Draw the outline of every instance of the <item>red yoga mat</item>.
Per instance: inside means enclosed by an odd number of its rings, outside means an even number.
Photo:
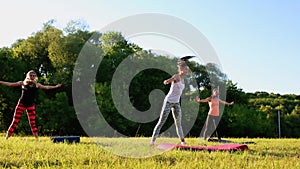
[[[210,151],[243,151],[248,150],[248,146],[244,144],[225,144],[214,146],[191,146],[178,144],[162,143],[158,145],[158,148],[161,149],[166,150],[170,150],[175,148],[183,150],[188,150],[199,151],[203,150]]]

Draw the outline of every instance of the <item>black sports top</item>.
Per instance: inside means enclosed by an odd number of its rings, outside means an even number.
[[[32,83],[24,86],[23,84],[22,89],[22,93],[20,99],[20,103],[24,104],[27,107],[34,105],[34,101],[36,93],[38,88],[37,88],[36,84]]]

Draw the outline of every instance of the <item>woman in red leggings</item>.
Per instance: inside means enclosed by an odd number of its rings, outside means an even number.
[[[18,124],[22,115],[23,115],[24,111],[26,111],[31,129],[33,134],[37,139],[38,137],[38,133],[35,120],[36,118],[36,111],[34,101],[35,95],[37,91],[37,89],[46,89],[44,90],[59,88],[57,87],[61,87],[61,83],[54,86],[46,86],[39,83],[37,83],[37,74],[32,70],[31,70],[26,74],[26,79],[25,77],[24,81],[12,82],[8,82],[0,81],[0,84],[13,87],[20,86],[22,87],[22,93],[20,98],[19,99],[14,112],[13,120],[8,130],[6,135],[6,139],[11,136]]]

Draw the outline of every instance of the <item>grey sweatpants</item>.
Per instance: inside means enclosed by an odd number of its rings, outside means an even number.
[[[153,140],[154,142],[159,135],[160,131],[162,127],[166,121],[171,110],[172,108],[172,114],[174,119],[176,130],[178,136],[181,140],[184,139],[184,136],[182,128],[181,121],[182,116],[180,104],[178,103],[172,103],[165,101],[164,100],[164,104],[163,104],[159,120],[157,124],[154,129],[152,136],[152,142]]]

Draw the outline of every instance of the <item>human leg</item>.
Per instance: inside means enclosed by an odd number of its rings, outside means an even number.
[[[174,109],[172,109],[172,113],[174,120],[175,125],[177,134],[181,141],[181,143],[185,145],[186,143],[184,137],[184,135],[181,123],[182,117],[181,108],[179,103],[174,103],[176,104],[173,104]]]
[[[27,114],[28,118],[32,133],[33,133],[33,135],[37,137],[38,135],[38,130],[36,124],[36,110],[34,105],[27,108]]]
[[[26,109],[24,105],[19,102],[18,103],[16,106],[14,113],[13,120],[7,131],[6,138],[7,139],[11,136],[17,126],[19,122],[21,117]]]
[[[150,145],[154,145],[154,143],[156,139],[159,135],[161,129],[163,125],[167,119],[168,116],[170,112],[171,106],[171,104],[169,102],[165,101],[162,107],[162,108],[161,112],[160,117],[157,124],[156,125],[153,131],[152,138],[150,144]]]
[[[205,127],[203,135],[204,139],[204,140],[208,139],[209,135],[210,136],[214,130],[213,125],[213,116],[209,115],[208,115],[205,123]]]
[[[218,132],[219,131],[219,127],[217,126],[219,126],[219,122],[220,120],[219,116],[213,116],[214,131],[215,135],[217,136],[220,141],[221,139],[221,134],[222,133]]]

